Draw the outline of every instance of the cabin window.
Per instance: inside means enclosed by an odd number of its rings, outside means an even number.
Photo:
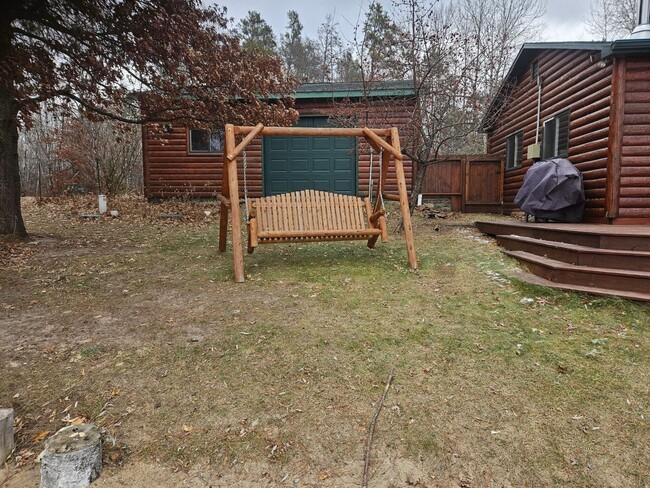
[[[223,151],[223,136],[221,131],[216,130],[194,129],[189,129],[189,147],[190,152],[208,153],[219,152]]]
[[[523,139],[523,130],[511,135],[507,138],[506,145],[506,169],[509,169],[521,166],[522,159]]]
[[[536,81],[538,79],[539,71],[539,65],[537,60],[534,60],[531,66],[531,77],[533,81]]]
[[[549,159],[557,157],[568,157],[569,135],[569,111],[567,110],[544,122],[543,135],[543,148],[542,152],[543,159]]]

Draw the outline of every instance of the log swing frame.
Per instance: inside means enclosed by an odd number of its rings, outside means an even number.
[[[368,246],[372,248],[379,237],[386,241],[386,225],[383,221],[383,200],[399,200],[409,265],[412,270],[417,270],[417,264],[408,198],[398,130],[394,127],[389,129],[349,128],[265,127],[262,123],[255,126],[237,126],[228,123],[225,127],[225,145],[223,155],[222,193],[218,195],[220,206],[219,251],[226,252],[229,215],[231,224],[234,267],[234,278],[236,282],[245,282],[243,248],[241,229],[240,192],[237,158],[253,139],[258,136],[297,136],[362,137],[381,156],[380,180],[375,191],[374,210],[367,199],[363,200],[357,197],[340,196],[346,199],[360,200],[367,211],[366,215],[368,227],[363,230],[297,230],[261,233],[258,237],[256,222],[251,226],[251,221],[255,218],[254,209],[255,201],[274,197],[264,197],[253,199],[253,204],[247,203],[247,215],[251,214],[248,224],[248,248],[249,254],[258,243],[362,239],[368,239]],[[326,201],[320,200],[314,201],[311,210],[319,211],[324,206],[336,206],[338,195],[333,193],[308,191],[311,198],[326,197]],[[399,195],[387,194],[384,190],[391,159],[394,165]],[[243,138],[236,145],[236,136]]]

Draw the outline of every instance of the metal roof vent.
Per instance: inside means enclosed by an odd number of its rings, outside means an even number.
[[[650,39],[650,0],[639,0],[639,4],[637,20],[637,26],[630,35],[627,39]]]

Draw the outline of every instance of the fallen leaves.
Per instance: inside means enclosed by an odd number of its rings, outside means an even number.
[[[30,440],[33,442],[40,442],[46,439],[51,432],[52,431],[46,430],[38,432],[32,436]]]

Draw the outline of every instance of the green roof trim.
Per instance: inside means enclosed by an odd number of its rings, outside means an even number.
[[[650,56],[650,39],[646,38],[628,38],[614,41],[612,45],[612,51],[614,55],[635,55]]]
[[[365,96],[373,98],[384,97],[400,97],[415,96],[415,89],[380,89],[378,90],[370,90],[365,93],[361,90],[345,91],[335,91],[325,92],[321,91],[309,92],[297,92],[292,95],[296,99],[330,99],[361,98]]]
[[[336,99],[359,98],[368,97],[372,98],[389,97],[406,97],[415,95],[415,91],[412,80],[396,80],[394,81],[380,81],[364,83],[358,82],[305,83],[298,86],[292,96],[296,99]]]

